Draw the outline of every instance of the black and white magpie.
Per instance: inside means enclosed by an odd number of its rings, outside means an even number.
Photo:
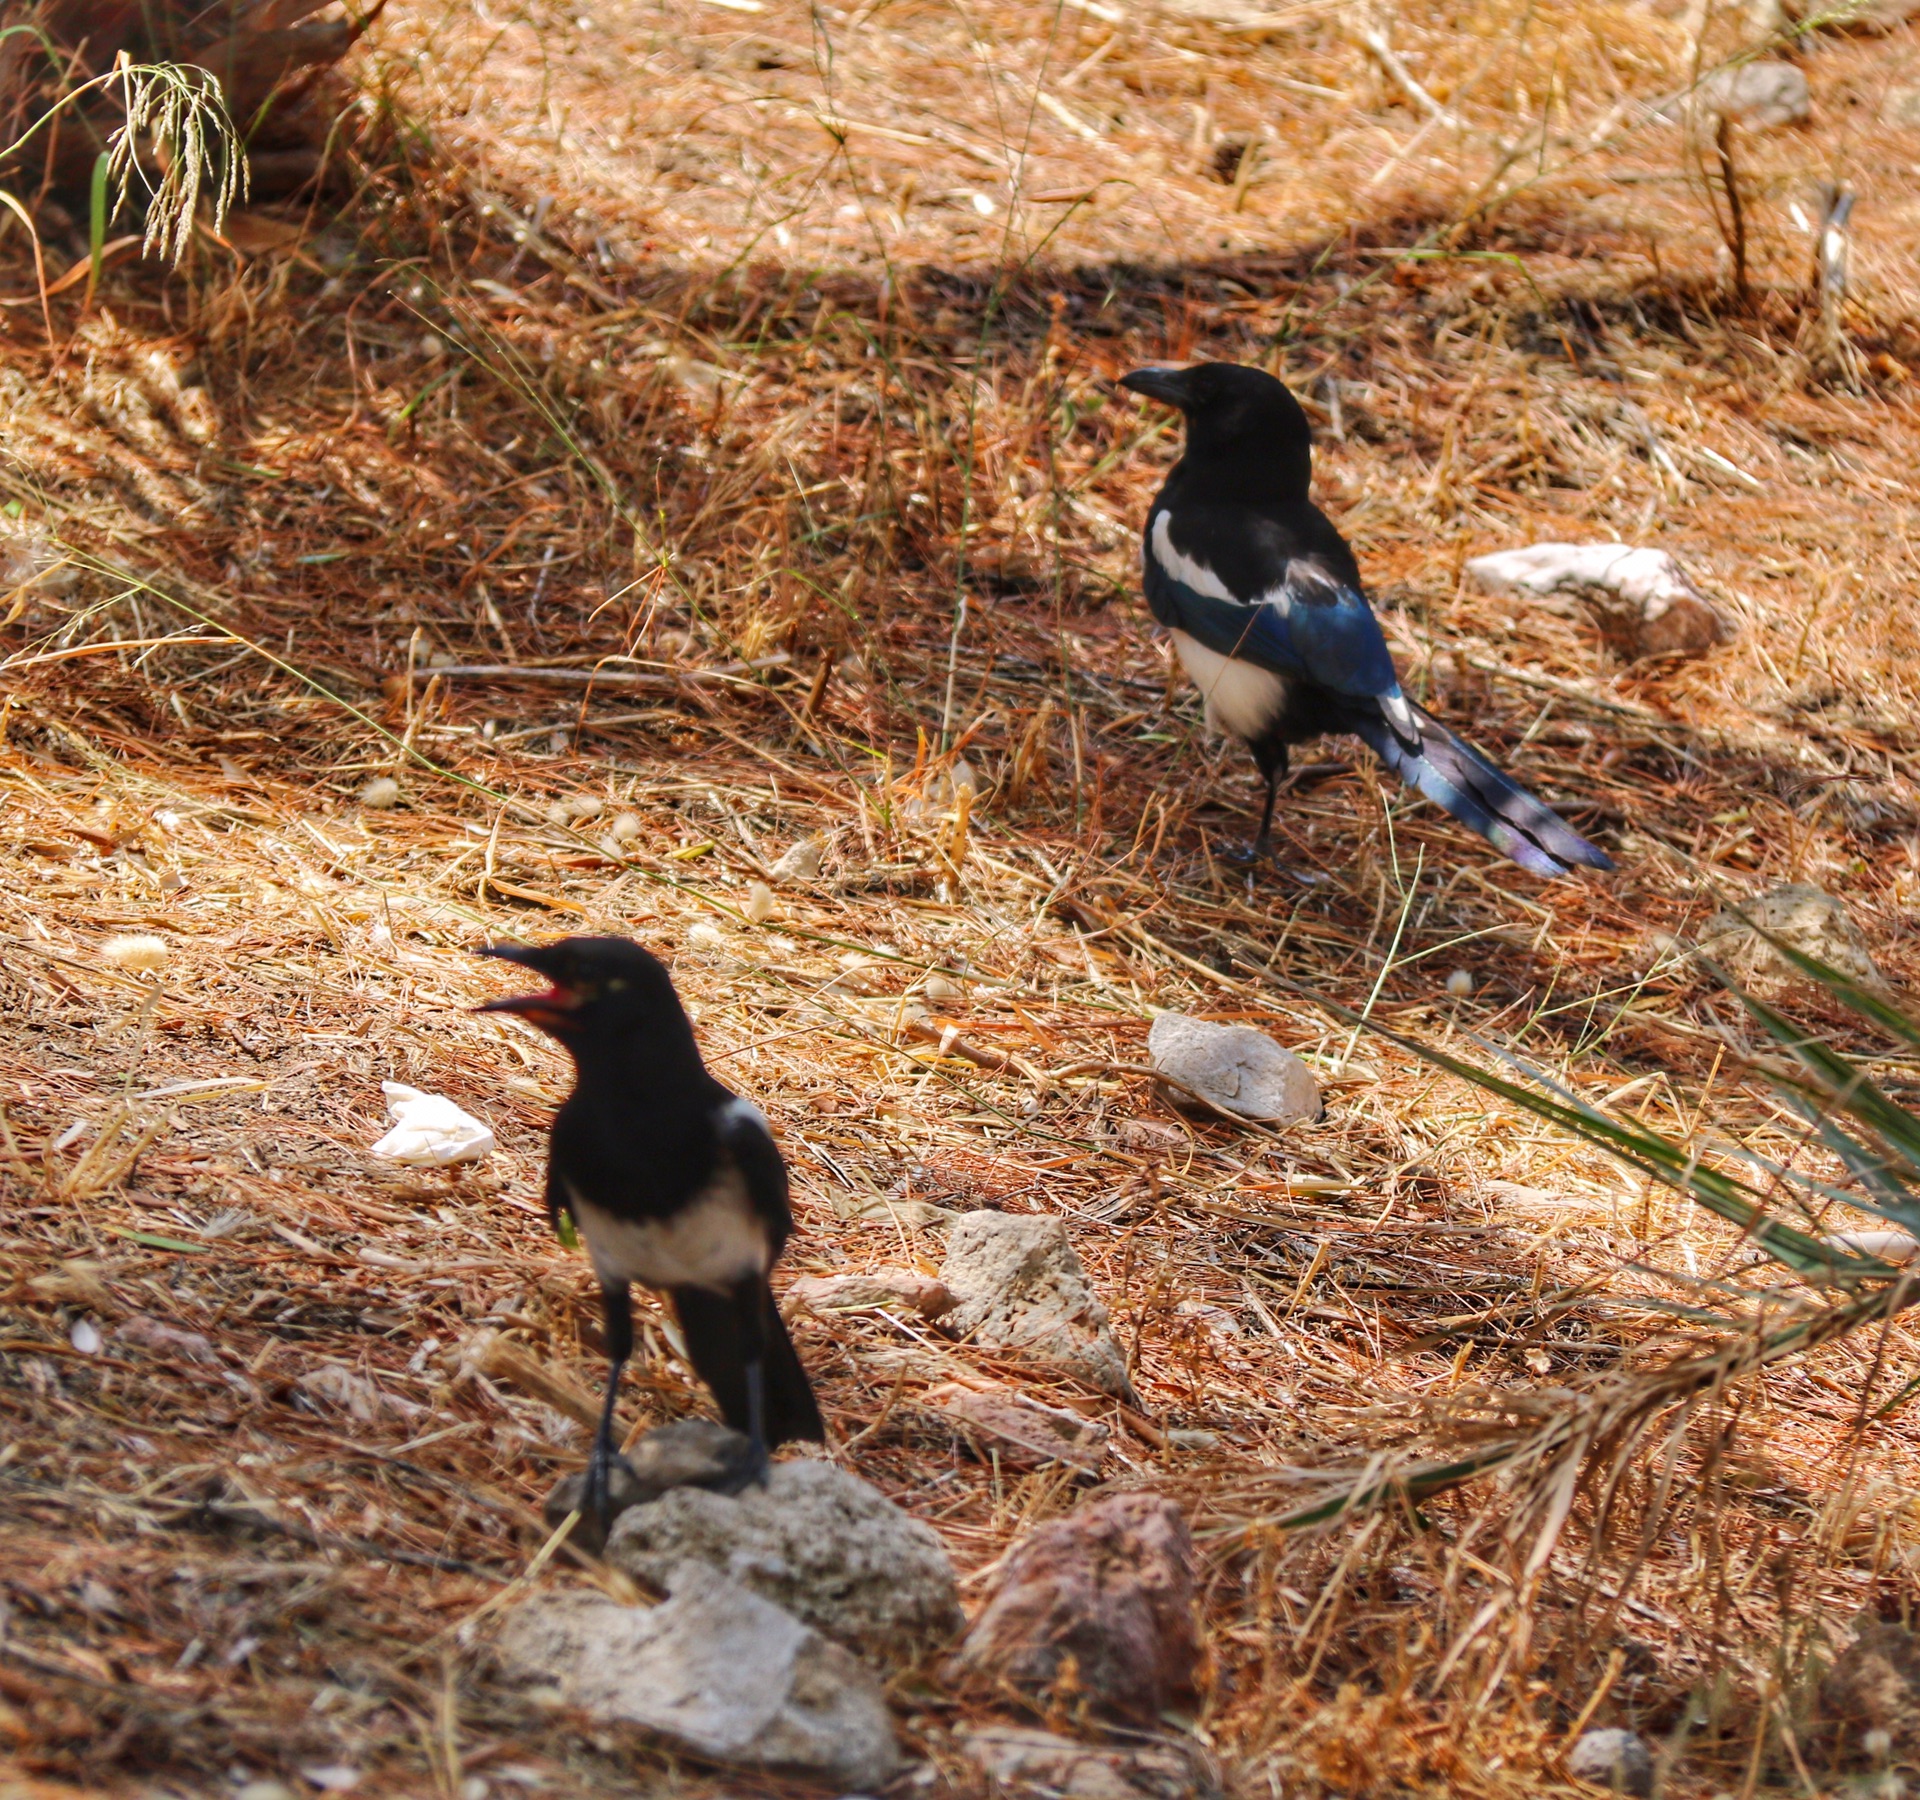
[[[582,1238],[601,1286],[610,1366],[606,1397],[587,1472],[584,1505],[607,1527],[618,1384],[633,1347],[630,1283],[636,1281],[669,1294],[694,1369],[711,1389],[728,1424],[749,1434],[752,1474],[764,1478],[768,1450],[788,1440],[825,1438],[815,1397],[774,1302],[767,1277],[792,1228],[786,1169],[763,1114],[709,1075],[668,972],[652,954],[627,939],[582,937],[540,946],[494,945],[482,953],[520,964],[549,979],[549,990],[491,1001],[477,1010],[514,1013],[554,1037],[573,1057],[577,1080],[551,1124],[545,1201],[557,1231],[564,1210]]]
[[[1170,631],[1182,664],[1204,697],[1210,726],[1245,741],[1267,783],[1255,855],[1267,851],[1278,783],[1288,768],[1288,746],[1327,732],[1361,737],[1393,772],[1539,876],[1563,875],[1574,865],[1612,868],[1609,858],[1405,695],[1349,545],[1310,498],[1311,429],[1298,403],[1281,382],[1258,368],[1214,362],[1184,369],[1148,368],[1124,376],[1120,385],[1183,410],[1187,433],[1185,450],[1150,507],[1143,548],[1144,586],[1151,613]]]

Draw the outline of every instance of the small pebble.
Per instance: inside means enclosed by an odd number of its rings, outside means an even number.
[[[386,810],[397,806],[402,800],[402,791],[398,782],[390,777],[377,777],[367,783],[362,790],[360,800],[361,806],[373,810]]]
[[[643,832],[642,822],[636,814],[629,812],[618,815],[614,820],[610,828],[610,835],[620,843],[630,842],[642,836]]]
[[[170,950],[165,940],[155,935],[120,935],[107,940],[101,952],[105,959],[119,967],[138,973],[153,975],[158,974],[169,960]]]
[[[88,1356],[97,1355],[102,1346],[101,1334],[91,1321],[82,1318],[75,1321],[70,1330],[69,1336],[71,1345],[78,1353]]]
[[[750,886],[743,910],[747,918],[757,924],[763,924],[774,916],[776,909],[776,901],[772,890],[765,882],[756,880]]]
[[[1474,981],[1471,973],[1463,969],[1456,969],[1447,976],[1445,984],[1446,993],[1456,998],[1467,998],[1474,992]]]

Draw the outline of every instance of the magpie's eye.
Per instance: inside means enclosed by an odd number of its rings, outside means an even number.
[[[620,992],[626,990],[629,984],[625,978],[613,978],[606,983],[607,990],[611,992]]]

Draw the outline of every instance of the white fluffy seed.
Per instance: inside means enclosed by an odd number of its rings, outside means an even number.
[[[569,805],[572,815],[577,821],[595,818],[603,811],[604,803],[600,798],[590,795],[581,795],[574,798]]]
[[[156,974],[165,967],[170,955],[170,948],[163,938],[152,935],[121,935],[107,940],[100,951],[107,960],[124,969],[145,974]]]
[[[386,810],[398,806],[403,796],[399,783],[392,778],[383,776],[375,778],[367,783],[361,791],[360,802],[363,807],[374,810]]]
[[[694,923],[687,929],[686,940],[692,946],[704,949],[719,949],[725,947],[726,937],[719,927],[708,921],[702,920]]]
[[[970,795],[978,793],[978,779],[970,765],[963,758],[955,759],[949,777],[952,793],[956,798],[963,792]]]
[[[774,916],[776,909],[775,897],[772,890],[765,882],[756,880],[750,886],[743,910],[746,917],[755,924],[763,924]]]
[[[1447,976],[1445,984],[1446,993],[1457,998],[1465,998],[1470,996],[1474,990],[1474,981],[1470,972],[1462,969],[1456,969]]]
[[[936,1002],[952,1002],[963,997],[964,989],[956,982],[946,975],[936,972],[927,977],[923,990],[928,1000]]]
[[[822,847],[818,839],[808,838],[796,842],[775,862],[770,871],[776,880],[810,881],[818,878],[821,871]]]
[[[621,814],[614,819],[610,829],[612,837],[619,842],[624,843],[637,839],[643,834],[642,820],[635,814],[630,812]]]

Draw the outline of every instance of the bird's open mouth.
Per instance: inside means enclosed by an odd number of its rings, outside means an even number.
[[[550,987],[540,992],[505,996],[479,1005],[474,1010],[481,1013],[500,1012],[517,1014],[538,1027],[549,1030],[563,1024],[582,1002],[582,995],[549,975]],[[521,964],[543,974],[547,973],[540,965],[545,959],[541,950],[528,946],[503,944],[482,947],[481,954]]]

